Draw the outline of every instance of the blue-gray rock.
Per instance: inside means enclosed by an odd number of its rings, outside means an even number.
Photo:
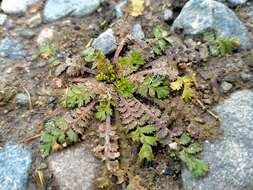
[[[48,0],[46,3],[43,14],[44,16],[45,21],[50,22],[60,19],[67,16],[80,17],[93,13],[98,7],[100,4],[100,0],[53,0]]]
[[[3,150],[0,150],[0,189],[3,190],[26,190],[27,188],[27,183],[28,175],[32,160],[32,154],[27,150],[20,145],[16,145],[6,144]]]
[[[116,43],[116,39],[114,35],[114,33],[112,29],[107,29],[107,30],[99,35],[98,38],[95,39],[92,45],[94,48],[101,51],[105,54],[109,54],[115,51],[117,47]]]
[[[174,22],[172,27],[172,31],[175,31],[177,29],[182,29],[186,35],[195,35],[202,34],[206,31],[210,29],[216,31],[219,38],[224,38],[226,39],[231,38],[235,38],[239,39],[243,48],[247,49],[251,47],[250,41],[248,37],[246,28],[231,9],[230,9],[225,5],[219,2],[212,0],[191,0],[186,3],[181,12]]]
[[[219,0],[217,1],[224,3],[229,5],[227,6],[234,7],[240,5],[241,5],[247,2],[249,0]]]
[[[8,58],[13,59],[21,59],[25,57],[27,53],[24,47],[24,45],[20,42],[14,39],[7,37],[0,41],[0,57]]]
[[[80,144],[72,147],[64,151],[57,153],[52,154],[49,158],[48,162],[50,171],[52,171],[54,178],[54,184],[56,184],[56,189],[65,190],[91,190],[95,189],[94,181],[96,177],[101,165],[100,161],[95,158],[91,152],[86,149],[91,149],[84,144]]]
[[[127,2],[129,1],[126,0],[124,0],[122,1],[115,6],[115,8],[116,18],[119,19],[123,17],[124,15],[123,9],[127,6]]]
[[[16,104],[21,106],[25,106],[28,105],[29,101],[29,98],[26,94],[22,93],[18,93],[16,96]]]
[[[218,139],[211,143],[206,141],[201,158],[209,162],[209,173],[206,177],[199,179],[195,179],[188,170],[183,170],[182,174],[183,188],[185,190],[252,190],[253,188],[253,131],[253,92],[248,90],[244,90],[233,93],[228,99],[221,103],[214,109],[220,116],[222,121],[220,126],[224,133],[222,138]]]
[[[145,37],[145,35],[142,29],[142,26],[139,24],[135,24],[132,29],[132,33],[131,34],[134,38],[139,39],[144,39]]]
[[[164,19],[165,21],[169,21],[173,20],[173,11],[171,9],[167,8],[165,8],[164,11]]]

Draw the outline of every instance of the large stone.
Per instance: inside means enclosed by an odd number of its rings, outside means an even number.
[[[81,17],[92,13],[97,9],[100,4],[100,0],[53,0],[48,0],[45,6],[44,11],[44,17],[47,22],[51,22],[62,18],[68,16]]]
[[[117,46],[116,43],[116,39],[114,35],[114,33],[112,29],[107,29],[107,30],[98,36],[99,37],[95,39],[92,45],[94,48],[101,51],[105,54],[109,54],[116,50]]]
[[[100,166],[100,162],[92,155],[92,153],[87,150],[87,146],[81,144],[70,148],[66,150],[58,153],[55,153],[49,157],[49,168],[52,172],[54,176],[55,181],[53,182],[56,189],[67,190],[75,189],[76,190],[90,190],[94,189],[94,181],[98,170]]]
[[[26,12],[28,6],[29,6],[37,2],[39,0],[2,0],[1,8],[5,13],[12,14],[22,14]]]
[[[243,4],[247,2],[247,0],[217,0],[220,2],[227,3],[229,6],[234,7],[238,5],[239,5]]]
[[[32,156],[30,152],[22,147],[21,145],[14,145],[9,144],[5,145],[4,149],[0,151],[0,189],[3,190],[26,190],[27,188],[27,183],[28,175],[32,160]]]
[[[229,98],[219,105],[214,109],[220,116],[222,121],[220,126],[224,133],[223,137],[212,142],[206,142],[204,145],[204,149],[201,157],[210,164],[209,174],[205,177],[200,179],[195,179],[188,170],[183,170],[182,175],[184,190],[252,190],[253,188],[253,131],[253,92],[248,90],[244,90],[233,93],[230,98]]]
[[[226,39],[231,38],[235,38],[239,39],[243,48],[247,49],[251,47],[250,41],[248,37],[246,28],[231,9],[230,9],[225,5],[219,2],[212,0],[191,0],[186,3],[181,12],[174,22],[172,27],[172,31],[176,31],[178,29],[183,29],[183,32],[187,35],[195,35],[202,34],[208,30],[213,30],[217,32],[219,38],[224,38]]]
[[[24,45],[20,42],[14,39],[7,37],[0,41],[0,57],[8,58],[13,59],[22,59],[26,56],[27,52],[24,47]]]

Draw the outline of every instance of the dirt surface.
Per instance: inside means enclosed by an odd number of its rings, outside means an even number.
[[[54,116],[65,111],[57,106],[58,100],[57,96],[62,91],[54,88],[54,83],[52,79],[55,78],[54,69],[47,64],[39,55],[39,50],[36,43],[36,38],[27,40],[22,39],[28,48],[31,54],[26,60],[20,61],[16,61],[0,58],[0,90],[4,92],[4,98],[0,103],[0,146],[10,141],[14,142],[23,143],[30,147],[33,152],[34,160],[29,182],[29,190],[38,189],[52,189],[51,185],[52,177],[49,171],[45,170],[45,175],[46,185],[42,188],[38,187],[32,175],[33,171],[47,161],[42,158],[38,150],[39,142],[39,138],[36,138],[43,128],[43,123]],[[135,18],[126,16],[124,19],[116,21],[114,18],[113,8],[116,2],[112,1],[105,2],[103,6],[96,13],[81,19],[70,18],[58,21],[51,24],[44,24],[40,27],[33,30],[38,34],[41,29],[45,27],[54,27],[58,34],[59,41],[65,45],[64,52],[64,56],[71,56],[81,52],[93,37],[94,38],[105,29],[100,25],[104,20],[116,30],[116,34],[119,41],[130,31],[132,26],[136,23],[140,23],[142,26],[147,38],[151,38],[153,27],[159,24],[163,24],[169,28],[169,24],[163,23],[163,8],[165,4],[171,4],[168,0],[152,2],[152,6],[148,5],[143,17]],[[251,89],[253,85],[253,71],[250,65],[253,59],[253,50],[246,52],[238,52],[232,55],[210,58],[205,62],[199,63],[193,66],[194,71],[196,72],[199,84],[199,90],[204,91],[200,97],[210,109],[226,97],[231,93],[239,89]],[[174,190],[181,189],[180,172],[180,163],[169,158],[163,150],[159,152],[159,146],[156,151],[156,160],[150,165],[146,165],[136,172],[143,179],[144,184],[157,190]],[[17,34],[19,30],[26,27],[25,23],[32,13],[28,13],[23,17],[11,17],[15,24],[15,28],[8,31],[0,30],[0,37],[3,38],[7,33],[20,39]],[[251,6],[239,7],[236,11],[249,30],[251,39],[253,32],[253,19],[248,16],[249,7],[253,8],[253,3]],[[26,106],[18,106],[15,102],[15,94],[19,92],[25,93],[30,96],[31,104]],[[225,93],[220,86],[223,81],[229,82],[234,85],[231,90]],[[95,138],[92,131],[87,131],[87,144],[94,143],[91,148],[95,146],[97,140],[90,140]],[[195,113],[200,113],[195,117],[210,117],[199,108]],[[166,167],[173,169],[172,175],[164,175],[163,172]],[[211,134],[202,134],[199,139],[203,140],[210,138]],[[246,73],[249,79],[242,79],[242,75]],[[124,185],[117,189],[123,189]],[[218,133],[211,132],[213,135]]]

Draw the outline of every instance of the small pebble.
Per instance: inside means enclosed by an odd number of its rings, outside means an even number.
[[[223,91],[223,92],[227,93],[228,92],[232,89],[233,85],[230,83],[226,81],[223,81],[221,85],[221,87]]]
[[[176,174],[176,170],[172,168],[166,167],[168,168],[165,168],[162,172],[162,174],[168,176],[172,176]]]
[[[203,99],[203,103],[208,104],[206,105],[211,105],[212,104],[212,100],[209,98],[207,99]]]
[[[142,29],[142,26],[139,24],[135,24],[133,27],[132,32],[132,36],[137,39],[141,39],[140,40],[145,38],[145,35]]]
[[[99,35],[98,38],[95,39],[92,45],[94,48],[101,51],[105,54],[109,54],[115,51],[117,47],[116,43],[116,39],[114,35],[114,33],[112,29],[107,29],[107,30]]]
[[[252,75],[244,72],[243,71],[240,75],[241,79],[244,81],[249,81],[252,77]]]
[[[177,144],[178,143],[174,142],[169,144],[169,148],[173,150],[177,150],[178,146],[177,148]]]
[[[164,20],[167,21],[172,21],[173,19],[173,13],[171,9],[167,8],[165,8],[164,11]]]
[[[18,93],[16,96],[16,104],[21,106],[25,106],[28,105],[29,101],[29,98],[26,94],[22,93]]]

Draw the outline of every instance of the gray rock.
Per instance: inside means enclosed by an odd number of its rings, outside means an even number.
[[[0,151],[0,189],[3,190],[26,190],[27,188],[27,184],[28,174],[31,164],[32,160],[32,156],[30,152],[22,147],[21,145],[14,145],[8,144],[6,145],[5,145],[4,149]]]
[[[76,189],[77,190],[89,190],[94,189],[94,180],[96,176],[97,171],[100,166],[100,162],[93,156],[91,152],[87,151],[87,147],[83,145],[79,145],[67,149],[67,150],[57,153],[55,153],[49,157],[49,168],[53,173],[55,179],[54,184],[57,184],[58,188],[64,190]]]
[[[0,14],[0,26],[2,26],[6,23],[7,19],[7,15],[3,14]]]
[[[169,21],[173,20],[173,11],[171,9],[167,8],[165,8],[164,11],[164,19],[165,21]]]
[[[233,7],[240,5],[241,5],[247,2],[249,0],[217,0],[220,2],[228,4],[228,6]]]
[[[253,154],[253,92],[248,90],[243,90],[232,94],[231,97],[220,104],[214,109],[220,116],[222,121],[220,126],[224,133],[222,138],[214,141],[213,143],[206,142],[203,149],[202,158],[208,162],[210,166],[209,173],[205,178],[195,179],[187,170],[183,170],[182,174],[183,184],[183,189],[186,190],[253,190],[253,161],[252,163]]]
[[[123,9],[127,6],[128,1],[126,0],[124,0],[122,1],[115,6],[115,8],[116,18],[119,19],[123,17],[124,15]]]
[[[145,37],[145,35],[142,29],[142,26],[139,24],[135,24],[132,29],[132,33],[131,33],[134,38],[139,39],[144,39]]]
[[[7,30],[11,30],[11,29],[15,28],[15,24],[12,19],[7,19],[7,21],[6,21],[4,26]]]
[[[251,7],[251,8],[247,14],[250,18],[252,21],[253,19],[253,7]]]
[[[97,9],[100,4],[100,0],[63,0],[65,1],[59,0],[48,0],[45,6],[43,14],[44,14],[44,17],[47,22],[51,22],[62,18],[68,16],[81,17],[92,13]]]
[[[29,98],[26,94],[22,93],[18,93],[16,96],[16,104],[21,106],[25,106],[28,105],[29,101]]]
[[[221,84],[221,86],[222,90],[226,93],[230,91],[232,89],[233,85],[230,83],[226,81],[223,81]]]
[[[3,57],[13,59],[21,59],[25,57],[27,53],[25,49],[23,44],[16,40],[8,37],[6,37],[0,41],[0,57]]]
[[[2,0],[1,8],[5,13],[12,14],[21,14],[25,13],[28,7],[29,6],[37,2],[39,0],[25,0],[19,1],[21,0]]]
[[[248,73],[244,72],[243,71],[240,75],[241,79],[244,81],[250,81],[248,80],[252,79],[252,75]]]
[[[182,29],[186,35],[195,35],[202,34],[206,31],[211,29],[216,31],[219,38],[238,38],[240,41],[243,48],[247,49],[251,47],[250,41],[248,37],[246,28],[243,24],[238,18],[232,10],[231,10],[225,5],[219,2],[212,0],[191,0],[186,3],[181,12],[174,22],[172,27],[172,31],[175,31],[177,29]]]
[[[26,30],[23,30],[19,33],[21,37],[25,38],[26,39],[30,39],[34,37],[36,36],[34,35],[36,35],[34,31],[29,29],[24,29]]]
[[[107,29],[107,30],[99,35],[98,38],[95,39],[92,45],[94,48],[101,51],[105,54],[109,54],[116,50],[117,46],[116,45],[116,39],[114,35],[114,33],[112,29]]]

